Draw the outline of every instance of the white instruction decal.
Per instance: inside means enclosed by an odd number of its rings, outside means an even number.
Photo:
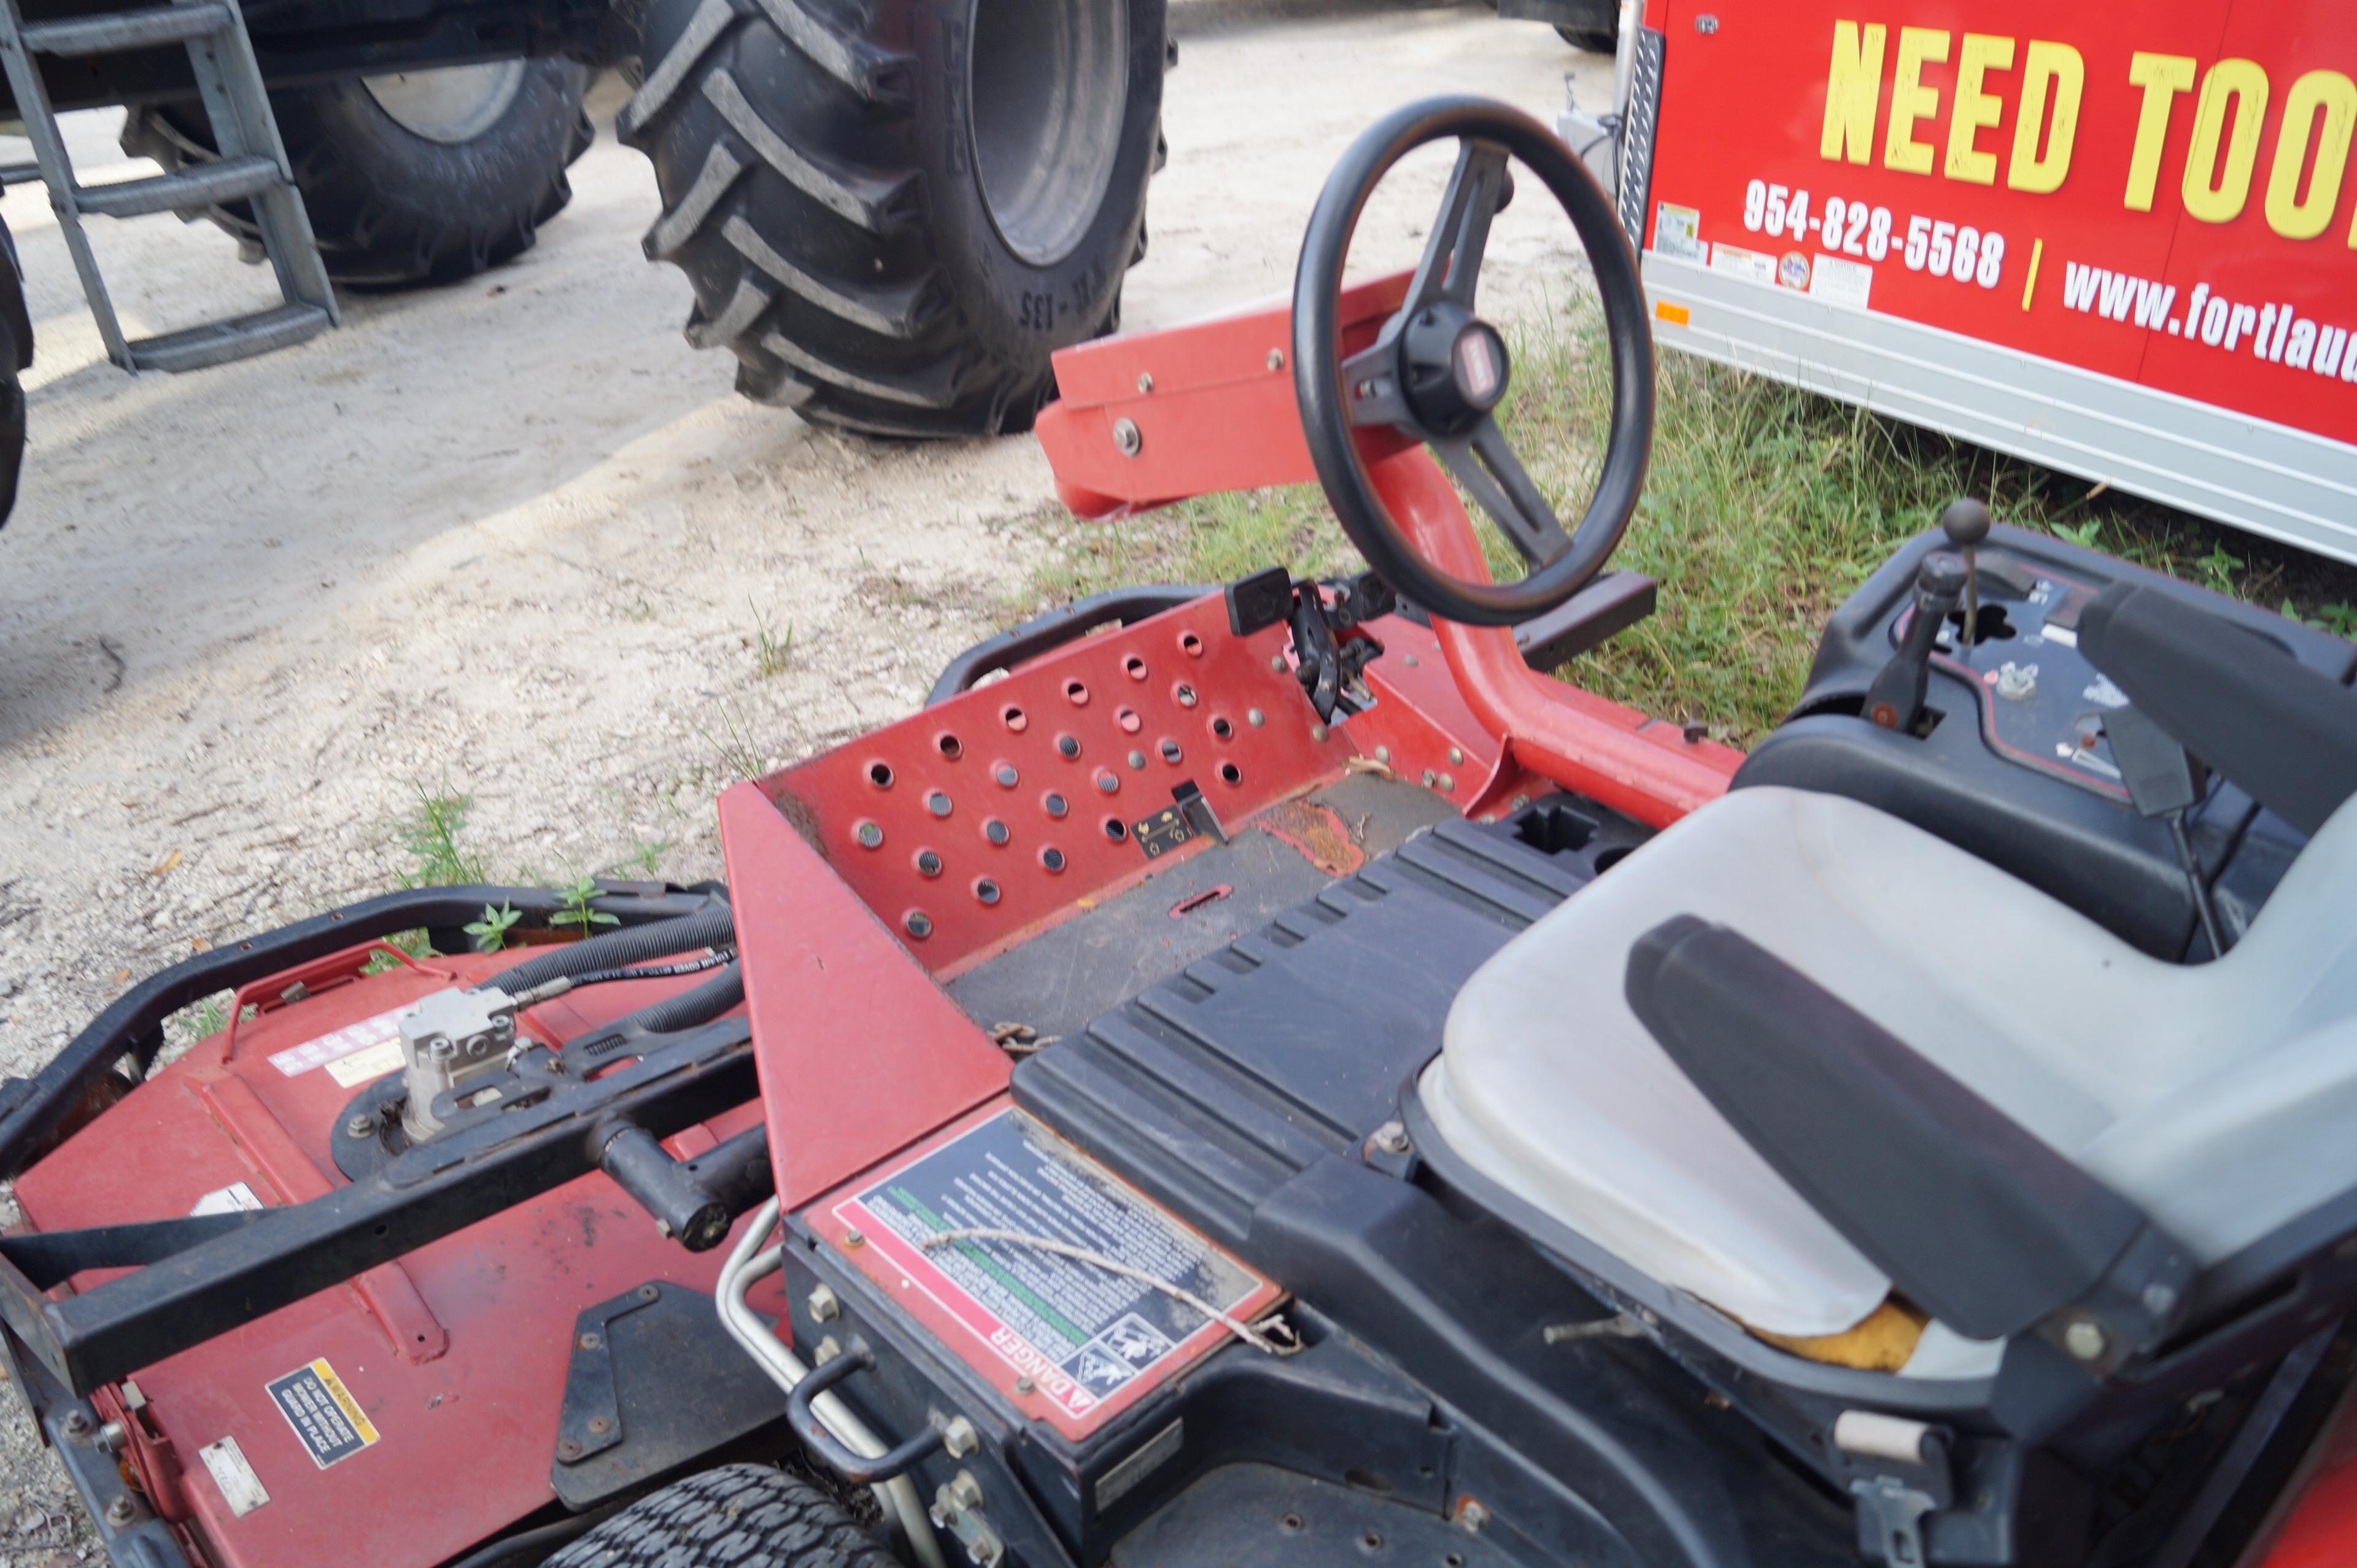
[[[1734,275],[1771,286],[1777,284],[1778,260],[1772,255],[1743,249],[1721,242],[1713,246],[1709,266],[1712,271]]]
[[[398,1018],[417,1005],[414,1002],[271,1055],[268,1061],[284,1075],[292,1078],[398,1036]]]
[[[225,1436],[200,1449],[200,1457],[235,1517],[242,1518],[270,1502],[270,1498],[233,1436]]]
[[[203,1194],[189,1211],[190,1217],[260,1211],[264,1206],[248,1184],[242,1180]]]
[[[1660,253],[1677,259],[1698,263],[1707,262],[1708,246],[1699,239],[1699,213],[1697,209],[1658,203],[1653,248]]]
[[[355,1088],[403,1067],[404,1062],[401,1043],[397,1037],[383,1041],[327,1064],[327,1072],[340,1087]]]
[[[1861,309],[1867,309],[1874,269],[1866,263],[1818,252],[1808,283],[1808,291],[1812,295],[1837,305]]]

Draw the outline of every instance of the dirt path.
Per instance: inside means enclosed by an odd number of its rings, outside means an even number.
[[[732,362],[681,341],[688,287],[637,248],[657,202],[645,161],[611,141],[608,89],[599,142],[573,170],[574,204],[514,265],[448,291],[347,300],[346,328],[285,354],[184,378],[126,378],[104,363],[43,193],[20,188],[0,200],[21,252],[38,338],[25,490],[0,542],[0,1072],[29,1071],[122,986],[206,943],[387,887],[405,865],[395,825],[423,790],[471,797],[468,841],[499,874],[556,876],[641,863],[686,879],[718,871],[710,796],[741,766],[772,767],[909,710],[945,659],[1022,607],[1035,549],[1027,522],[1053,502],[1047,466],[1028,439],[912,449],[843,441],[731,393]],[[1303,222],[1329,167],[1353,134],[1383,109],[1430,91],[1480,91],[1553,119],[1567,70],[1600,102],[1609,65],[1480,5],[1417,9],[1358,1],[1323,8],[1199,3],[1178,10],[1183,56],[1165,109],[1172,160],[1152,194],[1152,252],[1126,287],[1130,326],[1167,325],[1287,289]],[[135,334],[244,308],[264,288],[221,234],[155,220],[101,233],[102,259]],[[0,1564],[74,1559],[67,1491],[7,1398],[0,1475]],[[1439,174],[1429,167],[1370,215],[1362,242],[1391,260],[1414,256]],[[1502,285],[1560,286],[1560,241],[1538,237],[1493,250]],[[106,116],[73,124],[86,177],[113,157]],[[760,671],[761,628],[792,644],[777,673]]]

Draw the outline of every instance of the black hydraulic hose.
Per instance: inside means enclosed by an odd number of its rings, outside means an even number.
[[[671,920],[612,930],[548,950],[485,981],[511,995],[554,979],[573,976],[699,949],[722,947],[734,941],[733,910],[724,903],[713,908]]]
[[[733,961],[712,979],[619,1019],[613,1027],[656,1034],[674,1033],[705,1023],[737,1005],[745,998],[741,966]]]
[[[707,972],[733,961],[736,955],[733,948],[723,948],[700,958],[670,963],[612,968],[568,976],[571,989],[623,981],[673,978]]]

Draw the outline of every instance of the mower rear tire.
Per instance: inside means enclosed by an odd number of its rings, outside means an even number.
[[[1051,353],[1116,328],[1124,274],[1144,252],[1146,186],[1163,156],[1158,116],[1167,59],[1164,0],[650,0],[641,49],[644,82],[617,122],[619,136],[653,162],[664,209],[643,243],[649,257],[680,265],[696,295],[685,335],[698,348],[726,347],[738,359],[737,390],[827,425],[884,436],[966,436],[1024,429],[1052,391]]]
[[[739,1463],[703,1472],[656,1491],[545,1559],[544,1568],[901,1568],[895,1558],[855,1521],[843,1505],[804,1480],[765,1466]]]
[[[280,133],[329,276],[339,284],[382,288],[455,282],[512,258],[535,242],[537,228],[561,211],[571,198],[565,169],[590,145],[594,133],[582,107],[588,70],[577,62],[544,57],[331,82],[270,94]],[[124,148],[173,170],[216,160],[209,122],[199,103],[177,100],[134,110],[121,135]],[[261,259],[260,235],[246,202],[210,207],[205,215],[243,242],[249,259]]]
[[[1559,24],[1555,27],[1562,40],[1587,52],[1612,55],[1617,52],[1618,36],[1615,30],[1577,27]]]

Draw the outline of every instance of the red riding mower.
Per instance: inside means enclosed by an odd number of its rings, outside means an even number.
[[[8,1368],[121,1563],[1066,1568],[1976,1565],[1986,1568],[2344,1568],[2357,1557],[2357,704],[2351,645],[1957,505],[1835,614],[1795,715],[1748,757],[1535,673],[1649,609],[1651,585],[1600,571],[1636,506],[1652,433],[1652,365],[1638,272],[1609,203],[1553,135],[1495,105],[1441,100],[1392,114],[1351,148],[1312,216],[1291,307],[1068,350],[1039,435],[1076,509],[1105,517],[1206,490],[1318,478],[1372,574],[1111,595],[1025,627],[960,659],[920,714],[719,799],[728,886],[608,884],[594,906],[619,925],[583,941],[480,955],[455,928],[501,900],[545,930],[556,896],[496,886],[403,892],[221,948],[132,988],[36,1079],[7,1083],[0,1149],[27,1222],[0,1244]],[[1587,248],[1608,317],[1616,413],[1593,503],[1566,531],[1491,421],[1509,365],[1475,290],[1511,156],[1561,203]],[[1370,188],[1406,150],[1454,137],[1458,162],[1415,273],[1344,288],[1343,256]],[[233,986],[230,1026],[151,1074],[167,1013]],[[1534,563],[1520,583],[1492,584],[1451,474]],[[382,939],[421,926],[450,957],[414,959]]]

